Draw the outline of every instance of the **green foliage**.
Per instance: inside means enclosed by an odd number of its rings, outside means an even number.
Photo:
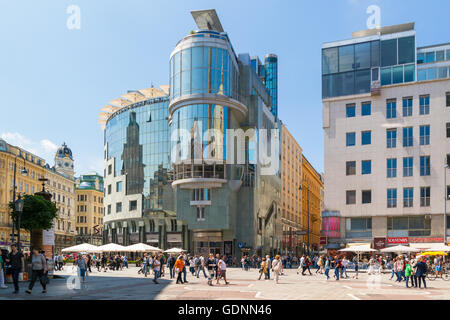
[[[23,197],[24,203],[23,211],[21,215],[21,227],[28,231],[39,229],[46,230],[51,229],[53,224],[53,220],[57,217],[57,210],[56,205],[52,202],[45,199],[39,195],[26,195]],[[14,211],[14,203],[10,201],[9,206],[12,210],[11,216],[14,222],[17,223],[18,217],[18,213]]]

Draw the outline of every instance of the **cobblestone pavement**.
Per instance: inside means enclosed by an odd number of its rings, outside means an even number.
[[[142,275],[138,275],[136,266],[123,271],[91,272],[84,285],[78,282],[76,274],[69,265],[65,271],[55,272],[60,278],[51,280],[46,294],[42,294],[40,284],[36,283],[32,294],[28,295],[24,292],[28,283],[21,283],[20,294],[12,295],[12,284],[8,284],[8,289],[0,289],[0,300],[25,299],[79,299],[83,300],[124,299],[164,300],[171,299],[179,300],[224,299],[249,299],[262,300],[266,299],[299,300],[309,299],[318,300],[384,300],[389,299],[412,300],[433,300],[450,299],[450,282],[439,279],[432,281],[427,280],[427,289],[406,288],[404,282],[400,283],[390,280],[390,274],[374,275],[360,274],[359,279],[348,278],[337,281],[332,278],[326,280],[324,275],[316,274],[304,276],[297,274],[295,269],[285,270],[285,275],[281,276],[278,286],[273,280],[257,280],[258,276],[257,270],[244,271],[240,269],[233,268],[227,269],[227,277],[231,284],[225,285],[222,280],[221,285],[208,286],[203,275],[198,279],[187,273],[188,284],[177,284],[166,276],[158,280],[160,284],[154,284],[151,277],[146,278]]]

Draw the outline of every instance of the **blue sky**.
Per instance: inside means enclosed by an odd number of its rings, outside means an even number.
[[[418,46],[450,42],[450,18],[450,2],[443,0],[422,1],[412,0],[320,0],[314,1],[292,0],[230,0],[226,1],[206,0],[40,0],[23,0],[19,1],[1,1],[0,6],[0,88],[1,98],[0,135],[9,142],[29,149],[53,164],[53,153],[56,147],[65,141],[73,150],[77,175],[93,170],[102,172],[103,134],[96,120],[101,107],[128,90],[144,88],[168,83],[168,58],[177,41],[196,27],[189,10],[215,8],[230,38],[237,53],[247,52],[262,57],[267,53],[276,53],[279,58],[279,116],[301,145],[306,156],[319,172],[323,170],[323,136],[321,124],[321,44],[325,42],[350,38],[353,31],[366,29],[367,7],[373,4],[381,6],[381,26],[412,22],[416,22]],[[81,29],[69,30],[66,25],[69,15],[66,11],[70,5],[78,5],[81,11]]]

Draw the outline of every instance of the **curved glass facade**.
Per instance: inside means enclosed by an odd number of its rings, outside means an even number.
[[[212,157],[219,160],[226,160],[226,131],[228,128],[228,108],[219,105],[202,104],[198,105],[189,105],[176,110],[173,114],[171,129],[174,135],[173,136],[172,147],[175,147],[182,139],[181,135],[183,131],[191,136],[196,133],[201,137],[202,141],[201,147],[203,158],[210,158]],[[220,135],[222,135],[222,140],[218,140],[214,137],[209,137],[205,132],[210,129],[218,130]],[[211,156],[208,156],[208,144],[211,151]],[[186,160],[181,157],[175,160]]]
[[[167,98],[141,102],[137,105],[110,118],[105,127],[105,142],[108,146],[108,159],[115,157],[115,166],[114,170],[115,176],[127,175],[127,186],[125,186],[127,195],[132,194],[144,194],[144,209],[162,209],[162,188],[171,181],[169,152],[170,141],[168,120],[168,106],[169,102]]]
[[[237,82],[237,73],[227,50],[215,47],[201,46],[196,46],[176,52],[170,59],[170,93],[171,99],[175,99],[181,96],[193,94],[210,93],[220,94],[231,97],[237,98],[237,89],[235,85]]]

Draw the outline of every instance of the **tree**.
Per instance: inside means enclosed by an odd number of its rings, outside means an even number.
[[[25,195],[23,199],[24,203],[23,211],[21,215],[21,228],[31,232],[33,230],[37,229],[46,230],[51,229],[53,225],[53,221],[57,216],[57,210],[56,205],[52,202],[45,199],[39,195]],[[13,210],[11,214],[12,219],[17,226],[18,220],[18,212],[15,212],[14,208],[15,206],[13,202],[9,203],[9,207]]]
[[[30,242],[32,248],[42,248],[42,230],[47,230],[51,229],[53,225],[53,221],[57,216],[57,209],[55,204],[40,195],[26,195],[23,197],[24,203],[23,211],[21,215],[21,222],[20,227],[28,231],[31,237]],[[9,202],[9,206],[12,210],[11,217],[15,224],[17,226],[19,212],[15,212],[15,206],[13,202]]]

